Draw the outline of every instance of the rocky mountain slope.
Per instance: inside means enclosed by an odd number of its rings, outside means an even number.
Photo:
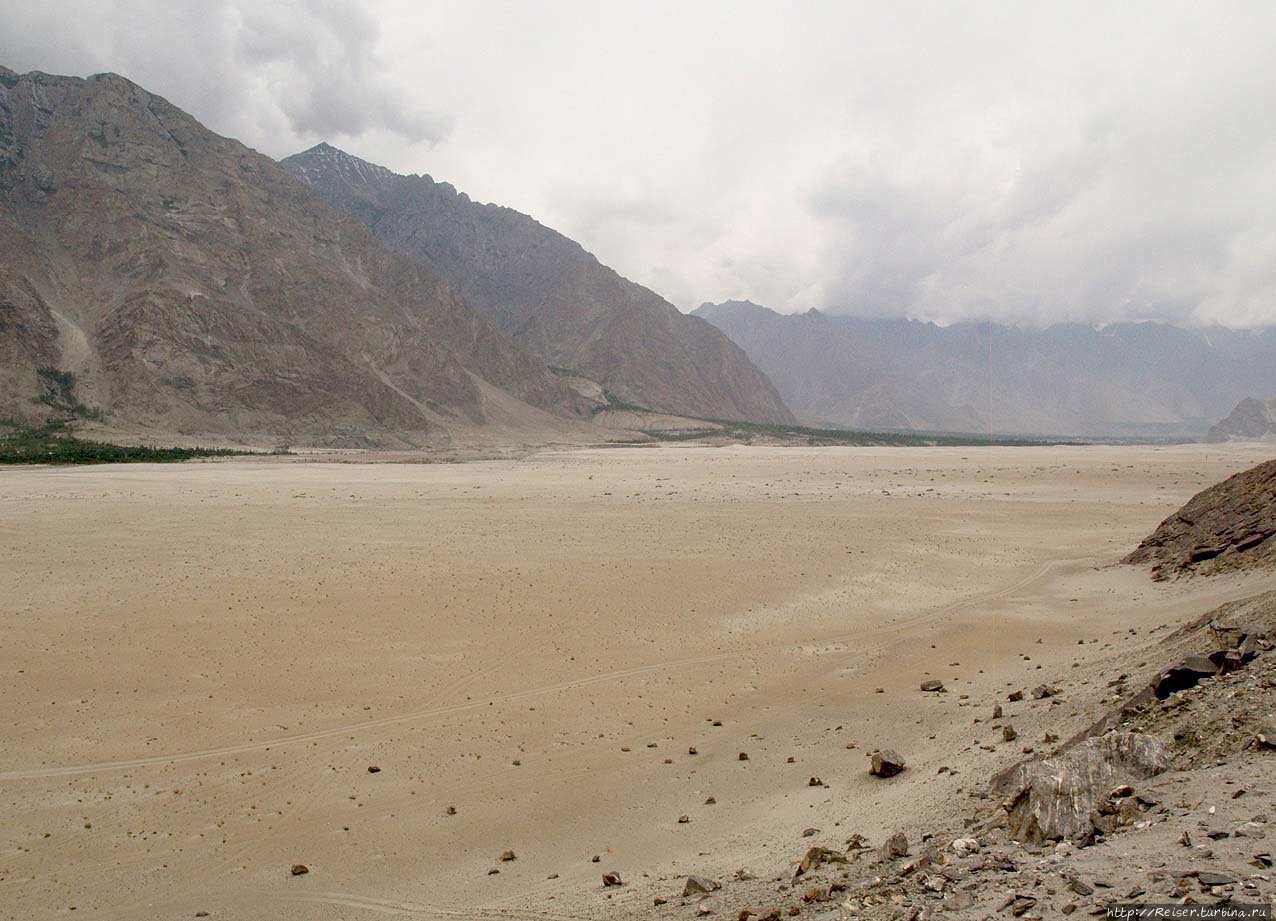
[[[710,324],[683,314],[655,293],[616,274],[575,242],[512,209],[481,203],[428,176],[402,176],[323,144],[283,160],[283,166],[337,208],[359,217],[389,249],[408,255],[438,275],[521,344],[551,366],[570,370],[596,381],[619,401],[661,411],[699,417],[774,423],[795,422],[773,386],[740,349]]]
[[[869,405],[877,415],[921,418],[941,430],[1098,437],[1195,439],[1249,392],[1276,392],[1276,330],[1185,329],[1157,323],[1125,323],[1099,328],[1073,324],[1031,329],[984,323],[960,323],[945,327],[909,320],[869,319],[827,314],[781,316],[740,302],[705,306],[696,312],[729,333],[780,386],[781,394],[805,419],[853,426]],[[843,333],[834,347],[801,332],[819,319]],[[894,382],[888,390],[875,390],[864,385],[879,378],[863,368],[893,368]],[[806,374],[808,364],[828,368],[827,375]],[[828,357],[829,350],[846,353],[841,367]],[[929,413],[918,413],[918,395],[926,397]]]
[[[1276,437],[1276,398],[1265,399],[1247,398],[1239,403],[1228,416],[1211,427],[1205,439],[1210,442],[1223,442],[1231,440],[1258,440]]]
[[[741,870],[726,880],[694,876],[672,881],[643,916],[670,920],[706,916],[772,921],[793,917],[832,921],[951,918],[1101,916],[1116,904],[1271,904],[1276,894],[1270,870],[1276,863],[1268,837],[1276,804],[1276,729],[1270,719],[1276,699],[1276,591],[1222,605],[1150,644],[1149,658],[1123,672],[978,702],[974,726],[985,725],[1003,739],[1008,763],[990,777],[975,776],[967,796],[934,803],[926,822],[872,841],[848,827],[792,849],[788,865],[760,877]],[[904,757],[891,752],[900,770],[875,782],[925,788]],[[1077,716],[1088,710],[1094,722],[1069,736]],[[968,770],[956,754],[950,772]]]
[[[31,423],[52,411],[100,415],[112,424],[152,430],[332,444],[421,444],[459,427],[484,425],[495,410],[551,420],[578,414],[579,399],[548,370],[425,268],[382,247],[361,223],[334,211],[272,160],[210,131],[169,103],[119,76],[107,74],[82,79],[0,69],[0,322],[0,417]]]
[[[1238,474],[1201,492],[1157,527],[1124,562],[1135,564],[1152,564],[1154,576],[1162,578],[1185,573],[1208,573],[1272,565],[1276,560],[1276,490],[1276,459]]]

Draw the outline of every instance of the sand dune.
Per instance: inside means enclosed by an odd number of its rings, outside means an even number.
[[[1163,448],[776,449],[671,447],[573,451],[462,465],[268,463],[253,461],[0,472],[1,625],[0,667],[0,919],[88,918],[357,919],[390,916],[472,919],[632,917],[679,873],[777,872],[793,854],[803,828],[875,834],[982,784],[1000,755],[973,746],[967,702],[1046,680],[1079,683],[1101,664],[1137,654],[1150,631],[1269,584],[1262,573],[1162,583],[1117,562],[1164,516],[1201,488],[1267,458],[1268,446],[1218,445]],[[881,744],[905,753],[916,782],[883,786],[867,778],[865,752]],[[939,676],[953,693],[919,697],[918,681]],[[615,870],[628,885],[604,890],[600,873]]]

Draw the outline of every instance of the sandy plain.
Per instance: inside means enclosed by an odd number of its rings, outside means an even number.
[[[1160,629],[1272,584],[1270,575],[1159,583],[1115,561],[1195,491],[1271,456],[1270,445],[1161,447],[822,449],[676,446],[563,451],[471,464],[329,464],[253,461],[0,471],[0,918],[210,919],[551,919],[637,917],[684,874],[778,873],[806,847],[805,827],[834,842],[856,831],[876,840],[959,801],[1010,753],[979,741],[970,708],[1047,680],[1078,686],[1144,651]],[[881,745],[909,759],[908,783],[870,779],[866,753]],[[920,695],[919,681],[942,678],[950,694]],[[1021,736],[1045,716],[1024,708]],[[621,873],[625,887],[603,888],[606,871]]]

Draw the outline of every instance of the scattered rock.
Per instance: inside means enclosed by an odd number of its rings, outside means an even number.
[[[1033,689],[1032,693],[1033,699],[1044,699],[1056,696],[1060,693],[1059,689],[1048,685],[1042,684]]]
[[[809,849],[804,855],[795,871],[794,876],[799,877],[818,867],[835,853],[823,847],[816,846]]]
[[[611,872],[603,874],[602,879],[604,887],[616,887],[623,886],[624,884],[619,874],[615,872]]]
[[[740,752],[738,755],[738,761],[748,761],[749,757],[748,753],[744,752]]]
[[[301,863],[292,865],[290,872],[292,876],[299,876],[308,874],[310,872],[307,866]]]
[[[371,774],[381,773],[381,768],[375,765],[371,765],[367,767],[367,772]]]
[[[901,832],[897,832],[889,837],[881,849],[882,856],[889,859],[900,857],[908,856],[909,850],[909,843],[906,836]]]
[[[924,692],[943,692],[945,689],[943,682],[936,679],[932,679],[921,682],[920,690]]]
[[[1237,883],[1237,878],[1222,873],[1202,870],[1197,875],[1197,880],[1202,886],[1207,887],[1230,885]]]
[[[960,857],[966,857],[980,852],[980,845],[977,839],[973,838],[957,838],[951,844],[951,849]]]
[[[1017,690],[1010,693],[1007,698],[1010,702],[1017,702],[1023,700],[1024,694],[1022,690]]]
[[[823,787],[824,785],[823,781],[817,777],[811,777],[808,782],[808,787]]]
[[[691,821],[689,815],[683,814],[678,817],[677,822],[679,824],[687,824]]]
[[[1195,686],[1204,678],[1211,677],[1219,672],[1218,666],[1205,656],[1193,655],[1185,658],[1180,664],[1165,671],[1153,682],[1152,687],[1156,697],[1161,700],[1165,700],[1173,693]]]
[[[898,775],[907,768],[904,760],[896,751],[887,749],[874,752],[871,757],[870,775],[886,778]]]
[[[503,862],[510,862],[516,860],[516,854],[511,850],[506,850],[501,853],[499,859]]]
[[[686,878],[682,895],[683,898],[698,895],[708,894],[721,888],[719,883],[706,877],[695,875],[691,875]]]
[[[1017,737],[1017,732],[1012,725],[1006,725],[1002,731],[1003,739],[1007,742],[1013,742]]]

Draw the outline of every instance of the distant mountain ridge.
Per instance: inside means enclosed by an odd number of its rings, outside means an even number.
[[[1184,329],[1160,323],[1122,323],[1099,328],[1072,323],[1037,329],[971,322],[945,326],[909,320],[860,318],[816,312],[800,315],[782,315],[738,302],[702,306],[695,313],[715,323],[743,347],[775,381],[783,397],[801,418],[826,424],[854,425],[863,418],[906,418],[910,428],[1091,437],[1196,439],[1243,397],[1253,392],[1276,392],[1276,330]],[[889,369],[890,388],[865,386],[829,358],[830,349],[859,369],[867,365]],[[813,347],[795,348],[800,329],[818,322],[841,335]],[[776,332],[760,335],[763,326]]]
[[[336,208],[360,218],[388,248],[408,256],[437,274],[523,346],[549,365],[577,372],[599,383],[618,401],[667,412],[699,417],[775,423],[795,422],[774,386],[741,349],[709,323],[683,314],[657,294],[620,276],[567,237],[512,209],[475,202],[452,186],[425,176],[403,176],[322,143],[282,161],[282,165]]]
[[[82,79],[0,69],[0,347],[0,417],[21,422],[45,418],[51,409],[100,411],[114,424],[143,429],[330,444],[416,445],[444,437],[455,428],[489,425],[497,416],[571,420],[588,415],[579,398],[541,363],[469,306],[435,274],[381,246],[361,223],[333,210],[272,160],[209,130],[167,101],[114,74]]]
[[[979,431],[983,418],[974,410],[957,408],[946,400],[927,391],[884,352],[858,339],[835,320],[815,310],[786,317],[748,301],[730,301],[719,304],[704,304],[693,313],[718,326],[747,352],[778,388],[787,405],[806,423],[827,427],[865,429]]]
[[[1211,427],[1205,439],[1210,442],[1224,442],[1234,440],[1259,440],[1276,438],[1276,398],[1260,399],[1251,397],[1241,400],[1228,416]]]

